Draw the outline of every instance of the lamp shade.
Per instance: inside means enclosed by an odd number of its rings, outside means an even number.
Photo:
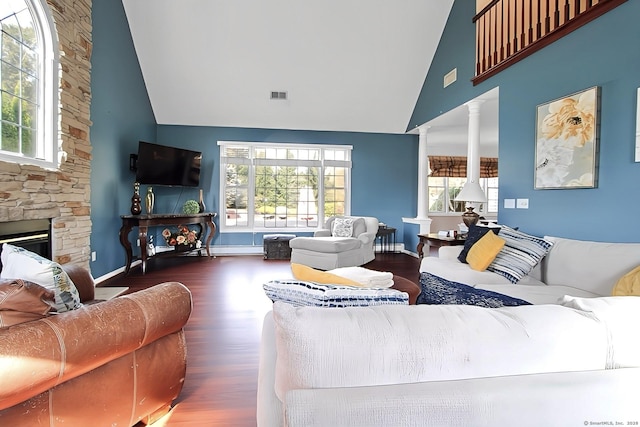
[[[487,201],[486,195],[478,183],[474,181],[467,181],[461,190],[455,198],[456,201],[474,202],[483,203]]]

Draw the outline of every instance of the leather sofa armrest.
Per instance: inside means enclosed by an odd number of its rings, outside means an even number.
[[[95,283],[93,278],[87,269],[77,265],[71,264],[62,265],[63,270],[67,273],[77,289],[82,303],[84,303],[95,299]]]
[[[16,325],[0,331],[0,352],[6,360],[14,363],[0,363],[0,377],[3,385],[0,389],[0,410],[13,406],[69,380],[75,378],[145,346],[152,342],[181,330],[187,322],[192,310],[191,292],[180,282],[165,282],[137,292],[42,319]]]

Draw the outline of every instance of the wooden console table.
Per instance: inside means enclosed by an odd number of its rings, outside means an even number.
[[[200,237],[204,237],[205,224],[208,228],[207,236],[203,246],[206,250],[207,256],[211,257],[210,250],[210,243],[216,231],[216,227],[212,220],[217,216],[217,213],[205,212],[206,213],[188,214],[164,214],[122,215],[122,224],[119,234],[120,243],[124,247],[126,255],[126,263],[125,276],[129,273],[133,258],[133,253],[131,244],[128,237],[130,232],[133,227],[138,227],[138,237],[140,242],[140,246],[142,269],[143,275],[146,271],[146,262],[148,258],[147,249],[147,231],[149,227],[172,225],[178,225],[197,224],[200,228]],[[160,253],[163,254],[185,253],[181,252],[168,251]],[[199,255],[202,248],[197,248]]]
[[[462,237],[447,237],[441,236],[437,233],[431,233],[429,234],[417,234],[420,240],[417,246],[417,251],[420,259],[424,258],[423,257],[423,248],[426,242],[430,246],[440,247],[441,246],[451,246],[464,245],[466,239]]]

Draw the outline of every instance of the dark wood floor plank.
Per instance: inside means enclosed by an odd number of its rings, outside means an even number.
[[[185,328],[187,344],[187,372],[184,387],[171,413],[158,425],[165,426],[226,426],[251,427],[256,425],[256,400],[260,337],[263,319],[273,303],[264,295],[262,285],[270,280],[292,278],[289,260],[264,260],[262,256],[234,256],[211,258],[187,256],[174,258],[152,259],[147,266],[147,273],[143,276],[138,268],[133,269],[129,276],[110,279],[104,286],[129,286],[132,292],[168,281],[177,281],[186,285],[193,294],[193,312]],[[365,266],[371,269],[391,272],[418,282],[419,259],[405,254],[376,254],[376,259]]]

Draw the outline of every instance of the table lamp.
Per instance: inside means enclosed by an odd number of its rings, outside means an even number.
[[[461,201],[473,203],[485,203],[487,200],[486,196],[483,190],[477,182],[473,180],[468,180],[455,198],[456,201]],[[466,206],[467,211],[462,214],[462,219],[466,226],[468,227],[478,222],[479,216],[474,210],[474,206]]]

